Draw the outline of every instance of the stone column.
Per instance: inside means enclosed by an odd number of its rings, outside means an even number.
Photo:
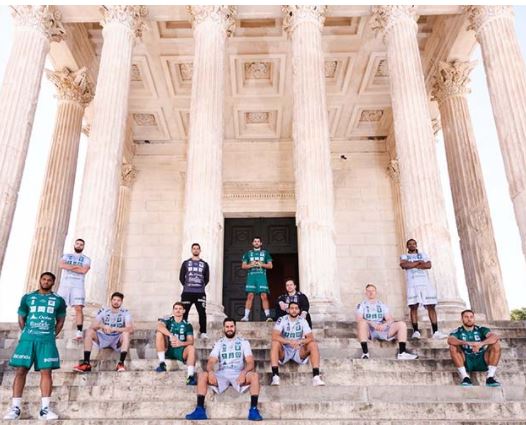
[[[12,8],[15,25],[11,53],[5,71],[4,78],[0,91],[0,251],[0,269],[4,259],[25,163],[46,56],[50,48],[50,41],[60,41],[64,35],[64,30],[60,21],[60,13],[51,6],[16,6]]]
[[[96,92],[93,105],[94,115],[91,127],[91,135],[88,147],[77,223],[76,236],[86,240],[86,253],[92,260],[90,273],[86,275],[87,305],[95,307],[106,302],[110,261],[114,250],[123,146],[125,142],[133,45],[136,37],[140,37],[145,26],[143,19],[147,13],[146,8],[141,6],[105,6],[103,26],[103,42]]]
[[[92,100],[93,94],[92,88],[88,81],[86,67],[74,72],[65,67],[62,71],[52,72],[47,72],[48,77],[56,87],[58,92],[58,107],[50,154],[39,207],[35,235],[33,241],[27,280],[27,291],[37,289],[39,275],[45,271],[50,271],[59,276],[59,259],[62,254],[69,224],[75,179],[78,153],[84,109],[88,103]]]
[[[396,145],[399,163],[399,172],[405,239],[413,238],[418,241],[420,249],[430,255],[433,265],[429,276],[436,285],[441,309],[450,311],[456,314],[464,305],[459,295],[448,227],[444,200],[439,175],[439,171],[428,101],[417,40],[417,28],[413,6],[372,6],[372,28],[382,33],[387,50]]]
[[[183,234],[181,254],[183,260],[191,256],[191,243],[198,242],[202,249],[202,258],[210,264],[210,283],[207,288],[207,311],[212,315],[223,315],[223,287],[221,279],[223,262],[221,245],[223,228],[222,189],[223,122],[226,38],[233,30],[235,9],[230,6],[190,6],[189,10],[193,18],[194,36],[194,50],[190,118],[190,131],[187,155],[187,166],[185,190],[185,202],[183,222]]]
[[[336,247],[334,237],[334,197],[327,109],[323,50],[321,32],[324,23],[326,6],[285,6],[284,11],[284,25],[289,34],[292,44],[293,94],[293,126],[296,214],[296,222],[298,229],[298,247],[301,291],[307,294],[311,303],[311,312],[320,317],[332,317],[336,313],[342,313],[341,308],[339,283],[336,277]]]
[[[467,6],[466,11],[471,24],[469,28],[474,30],[481,47],[490,96],[510,193],[522,242],[523,253],[526,257],[526,101],[526,64],[522,55],[515,28],[512,6]]]
[[[476,312],[485,314],[488,320],[499,320],[510,319],[501,273],[494,236],[489,207],[484,186],[483,176],[470,117],[466,95],[469,93],[469,75],[474,63],[454,61],[448,63],[440,61],[432,95],[439,105],[455,214],[459,234],[466,281],[472,307]]]

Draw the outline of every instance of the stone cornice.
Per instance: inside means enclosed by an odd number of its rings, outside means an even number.
[[[61,21],[61,12],[52,6],[33,6],[24,5],[20,6],[12,6],[12,15],[16,26],[31,28],[39,32],[50,41],[61,42],[65,37],[65,30]]]
[[[371,6],[371,14],[370,25],[372,30],[378,33],[382,33],[385,37],[389,32],[394,25],[400,22],[405,22],[414,25],[416,28],[416,11],[415,6],[403,5],[391,5],[387,6]]]
[[[194,29],[204,22],[209,20],[216,23],[220,24],[227,36],[231,36],[234,32],[235,28],[235,18],[237,10],[235,6],[220,5],[222,6],[206,5],[208,6],[188,6],[187,9],[191,16]]]
[[[148,15],[148,11],[145,6],[135,5],[113,5],[109,6],[103,6],[104,13],[104,17],[102,21],[102,26],[106,26],[115,23],[123,25],[133,33],[135,37],[140,38],[147,27],[144,20]]]
[[[483,27],[483,26],[495,19],[503,17],[514,19],[513,7],[501,5],[499,6],[466,6],[464,10],[469,20],[468,30],[473,30],[478,34]]]
[[[52,71],[46,70],[47,78],[54,84],[57,89],[57,96],[60,100],[73,101],[78,103],[84,107],[90,103],[94,95],[92,87],[88,80],[88,73],[86,68],[84,67],[74,72],[65,66],[62,70],[54,72]]]
[[[474,62],[466,62],[455,60],[457,61],[447,62],[440,61],[438,65],[434,83],[431,91],[432,99],[440,103],[452,96],[464,96],[471,92],[469,86],[470,80],[469,75],[476,63]]]
[[[302,23],[311,23],[317,26],[321,32],[325,21],[325,14],[328,6],[316,5],[296,5],[292,6],[288,6],[283,6],[282,9],[284,15],[283,24],[283,29],[290,35],[293,33],[296,26]]]
[[[137,175],[137,171],[135,166],[133,164],[125,163],[123,165],[122,163],[121,174],[121,184],[128,187],[132,185],[135,180]]]
[[[233,200],[271,200],[269,199],[282,200],[295,199],[294,183],[272,183],[250,182],[246,183],[236,182],[223,183],[223,198]]]

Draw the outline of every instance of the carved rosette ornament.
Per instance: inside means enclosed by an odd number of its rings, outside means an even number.
[[[465,12],[469,20],[468,30],[474,30],[478,34],[483,26],[497,18],[504,17],[513,20],[514,16],[513,10],[511,6],[499,5],[491,6],[465,6]]]
[[[194,31],[198,26],[198,25],[206,21],[210,20],[222,26],[227,36],[233,35],[235,28],[235,18],[237,10],[235,6],[222,5],[218,6],[209,5],[205,6],[200,5],[198,6],[188,6],[187,10],[191,14]]]
[[[290,35],[292,34],[296,26],[301,23],[311,23],[317,26],[321,32],[325,21],[325,14],[328,6],[316,5],[296,5],[292,6],[288,6],[283,6],[282,10],[284,14],[283,25],[283,29]]]
[[[121,173],[121,184],[128,187],[132,185],[135,180],[137,175],[137,171],[135,166],[133,164],[125,163],[126,164],[122,164]]]
[[[103,27],[104,27],[110,24],[120,24],[128,28],[133,33],[135,37],[140,38],[142,37],[143,32],[147,30],[147,27],[144,20],[148,15],[148,11],[145,6],[135,5],[117,5],[113,6],[103,6],[104,12],[104,17],[101,23]]]
[[[94,95],[92,87],[88,80],[88,75],[87,68],[84,67],[74,72],[65,66],[62,70],[54,72],[49,70],[45,70],[48,79],[54,84],[57,89],[57,95],[58,99],[63,100],[76,102],[85,107],[90,103]]]
[[[403,21],[416,27],[416,13],[415,6],[403,5],[390,5],[388,6],[372,6],[371,11],[371,16],[370,25],[372,30],[378,33],[383,33],[384,36],[390,31],[393,26],[399,22]]]
[[[52,6],[35,6],[24,5],[20,6],[12,6],[12,14],[16,26],[21,27],[28,27],[37,30],[46,38],[50,41],[61,42],[65,37],[65,30],[61,21],[61,12]]]
[[[476,64],[476,62],[464,62],[456,60],[451,62],[446,62],[440,61],[438,67],[432,89],[432,100],[442,103],[446,98],[454,96],[464,96],[470,93],[469,85],[470,81],[469,74]]]

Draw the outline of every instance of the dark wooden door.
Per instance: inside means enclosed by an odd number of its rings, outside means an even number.
[[[252,248],[252,241],[255,236],[261,236],[264,249],[268,250],[273,260],[273,269],[267,271],[270,293],[269,298],[272,314],[277,297],[285,291],[284,284],[286,279],[291,278],[298,282],[299,274],[297,252],[297,232],[294,218],[244,218],[240,219],[225,219],[224,250],[223,295],[223,303],[226,314],[238,320],[243,316],[246,297],[245,289],[246,277],[246,271],[241,269],[242,254]],[[265,319],[259,295],[255,300],[250,320],[256,321]]]

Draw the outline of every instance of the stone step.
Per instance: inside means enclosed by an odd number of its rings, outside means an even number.
[[[420,419],[416,420],[370,420],[354,419],[334,420],[318,418],[314,423],[322,425],[476,425],[516,425],[520,424],[524,425],[524,421],[520,420],[500,420],[496,419],[484,421],[478,419],[457,421],[437,419],[435,420],[424,420]],[[192,422],[182,419],[89,419],[59,420],[53,422],[54,425],[157,425],[187,425]],[[218,420],[210,419],[205,423],[208,425],[252,425],[253,422],[243,419],[224,419]],[[272,420],[265,419],[265,425],[297,425],[303,423],[311,424],[312,422],[307,420],[303,421],[296,419],[289,419]],[[41,420],[22,419],[17,422],[26,425],[43,425]],[[0,419],[0,425],[12,425],[12,421],[4,421]]]

